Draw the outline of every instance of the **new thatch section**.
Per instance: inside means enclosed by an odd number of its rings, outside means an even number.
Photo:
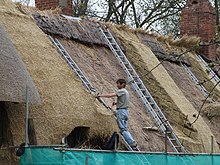
[[[40,103],[40,97],[38,91],[33,82],[18,52],[11,41],[8,35],[3,26],[2,27],[0,23],[0,71],[1,69],[0,75],[1,79],[0,80],[0,101],[21,102],[25,102],[26,96],[26,86],[28,90],[29,101],[32,103]]]
[[[0,6],[0,22],[4,27],[20,55],[22,60],[39,92],[42,102],[40,105],[30,105],[30,118],[33,122],[37,144],[44,144],[48,145],[53,144],[60,144],[63,133],[67,135],[76,127],[89,127],[89,139],[101,139],[101,137],[107,137],[114,131],[118,130],[117,125],[112,113],[108,112],[95,98],[95,97],[89,94],[84,87],[61,57],[54,46],[50,42],[46,34],[41,31],[31,17],[22,14],[18,11],[16,9],[12,10],[6,6]],[[12,143],[9,145],[16,146],[24,142],[25,126],[25,104],[14,104],[10,102],[5,105],[10,122],[10,130],[12,134]],[[10,155],[6,154],[0,154],[1,156],[1,160],[7,160],[9,164],[13,159]],[[0,150],[1,153],[2,153],[6,150]]]
[[[198,120],[191,128],[185,125],[194,121],[193,114],[198,112],[186,98],[161,64],[155,69],[151,72],[148,72],[154,67],[159,64],[159,60],[155,56],[150,49],[145,46],[139,39],[135,34],[124,32],[126,31],[118,30],[114,27],[110,27],[117,35],[121,40],[124,45],[126,50],[126,54],[129,58],[132,63],[135,67],[152,94],[174,128],[176,133],[183,143],[184,146],[189,150],[195,152],[209,152],[211,143],[210,138],[213,134],[208,126],[201,117]],[[218,149],[217,142],[215,146],[216,152]]]

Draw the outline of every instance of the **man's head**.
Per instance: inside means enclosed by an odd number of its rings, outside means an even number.
[[[115,82],[117,83],[117,88],[119,89],[127,87],[126,86],[126,80],[124,79],[119,79]]]

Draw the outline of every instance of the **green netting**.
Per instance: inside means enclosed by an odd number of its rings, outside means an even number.
[[[205,154],[183,155],[168,154],[160,153],[148,153],[126,152],[111,152],[84,150],[74,150],[68,151],[60,150],[56,150],[52,148],[42,148],[39,147],[35,148],[26,148],[24,155],[21,156],[20,163],[22,165],[220,165],[220,155],[214,154],[216,155]]]

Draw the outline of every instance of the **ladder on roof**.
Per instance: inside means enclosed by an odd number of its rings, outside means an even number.
[[[109,30],[108,29],[104,29],[104,31],[100,26],[100,30],[104,36],[107,42],[109,47],[117,59],[128,76],[128,79],[131,80],[133,89],[134,89],[139,97],[143,103],[147,111],[153,119],[156,125],[159,129],[161,133],[165,134],[167,130],[167,138],[174,152],[180,153],[184,153],[186,152],[184,148],[175,134],[173,130],[173,129],[165,116],[160,109],[147,89],[131,64],[119,46]]]
[[[87,89],[91,94],[93,94],[97,91],[96,90],[89,81],[83,73],[78,66],[71,57],[62,45],[56,38],[54,39],[53,37],[49,36],[49,38],[54,45],[56,46],[60,53],[69,65],[74,71],[81,80]],[[128,150],[130,151],[134,151],[134,149],[129,145],[121,134],[120,135],[122,139],[123,143]],[[106,104],[103,99],[99,98],[97,98],[99,102],[103,104],[108,110],[112,111],[112,109],[108,106]],[[135,149],[138,150],[139,152],[139,149]]]
[[[196,85],[203,94],[206,98],[208,96],[208,92],[202,84],[201,85],[199,81],[189,68],[186,64],[183,64],[182,62],[180,63],[181,65],[186,71],[191,78],[196,84]]]
[[[64,48],[60,42],[56,38],[52,38],[50,35],[49,38],[52,42],[57,48],[62,56],[66,61],[71,68],[73,70],[83,83],[87,89],[90,93],[95,93],[96,91],[96,90],[91,84],[82,71],[74,61],[68,53]]]
[[[201,63],[202,61],[202,63],[205,67],[207,69],[208,73],[212,74],[211,75],[217,83],[220,81],[220,79],[216,73],[210,68],[205,60],[199,55],[198,54],[197,58]]]

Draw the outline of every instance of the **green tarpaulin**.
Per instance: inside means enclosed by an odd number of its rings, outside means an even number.
[[[46,147],[32,147],[30,148],[26,148],[24,155],[21,156],[20,163],[22,165],[220,165],[220,155],[216,154],[210,155],[212,154],[203,154],[183,155],[159,153],[153,153],[123,152],[115,151],[117,152],[109,151],[82,150],[66,150],[64,149],[60,150],[56,148]]]

